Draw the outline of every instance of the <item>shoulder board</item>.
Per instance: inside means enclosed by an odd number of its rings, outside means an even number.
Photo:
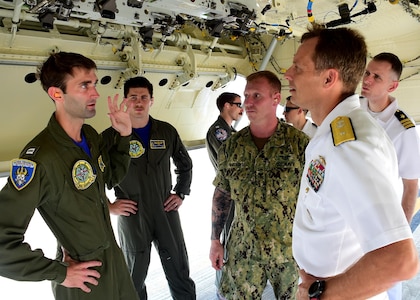
[[[331,129],[334,146],[337,146],[345,142],[356,140],[356,138],[353,127],[351,121],[352,120],[348,117],[343,116],[339,116],[330,123],[330,127]]]
[[[398,111],[397,109],[394,115],[400,122],[404,128],[408,129],[414,127],[415,127],[415,125],[406,114],[402,111],[398,109]]]

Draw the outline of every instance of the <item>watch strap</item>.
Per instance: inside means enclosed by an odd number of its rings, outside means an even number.
[[[177,192],[176,194],[183,200],[185,199],[185,194],[181,192]]]

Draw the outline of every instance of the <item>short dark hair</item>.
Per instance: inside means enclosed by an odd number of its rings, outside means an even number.
[[[221,94],[220,94],[217,99],[216,102],[218,108],[221,113],[225,104],[226,103],[233,103],[234,99],[238,97],[240,98],[241,97],[237,94],[235,93],[225,92]]]
[[[302,42],[312,38],[318,38],[313,58],[316,70],[320,71],[328,69],[337,69],[340,77],[343,82],[344,88],[342,92],[345,97],[354,93],[365,71],[367,55],[367,46],[364,37],[358,31],[348,28],[325,28],[324,26],[314,23],[308,31],[302,35]]]
[[[391,65],[392,70],[394,71],[397,76],[398,81],[399,80],[402,73],[403,67],[401,62],[399,58],[395,54],[387,52],[383,52],[374,56],[373,59],[375,61],[382,61],[390,63]]]
[[[74,68],[78,68],[88,70],[97,69],[95,62],[89,58],[77,53],[65,52],[58,52],[50,55],[48,59],[39,67],[37,71],[37,75],[41,82],[42,88],[47,92],[50,87],[57,87],[61,89],[66,94],[66,80],[68,75],[73,76]]]
[[[129,92],[130,88],[147,88],[151,97],[153,97],[153,86],[150,81],[146,78],[141,76],[137,76],[129,79],[124,83],[124,97],[128,97],[127,96]]]
[[[277,75],[270,71],[264,70],[262,71],[258,71],[251,74],[246,77],[246,81],[249,82],[258,79],[263,78],[267,79],[270,85],[275,92],[281,92],[281,82],[277,76]]]

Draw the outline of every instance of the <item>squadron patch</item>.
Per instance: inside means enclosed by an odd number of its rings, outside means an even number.
[[[137,158],[141,156],[145,153],[145,149],[141,143],[137,140],[131,140],[130,143],[129,154],[131,158]]]
[[[36,163],[32,161],[24,159],[14,159],[11,161],[10,178],[12,183],[17,190],[21,190],[27,186],[31,182],[34,177],[36,168]]]
[[[101,154],[98,158],[98,164],[100,169],[103,174],[104,171],[106,166],[104,162],[103,161],[102,155]]]
[[[165,140],[150,140],[150,149],[166,149],[166,147]]]
[[[353,127],[351,121],[352,120],[348,117],[343,116],[339,116],[330,123],[330,127],[331,129],[334,146],[337,146],[345,142],[356,140],[356,138]]]
[[[228,134],[226,130],[222,128],[218,128],[217,130],[216,128],[215,135],[216,139],[221,142],[225,141],[228,137]]]
[[[310,185],[314,190],[316,192],[318,191],[322,184],[325,176],[325,167],[326,163],[324,158],[320,155],[319,159],[312,160],[309,165],[307,174],[307,178]]]
[[[80,160],[75,163],[73,167],[72,174],[73,181],[75,185],[78,190],[84,190],[88,188],[96,179],[96,175],[94,174],[92,166],[86,161],[84,160]]]
[[[400,122],[404,128],[408,129],[416,126],[414,124],[410,119],[404,112],[400,110],[396,110],[395,114],[394,114],[395,116]]]

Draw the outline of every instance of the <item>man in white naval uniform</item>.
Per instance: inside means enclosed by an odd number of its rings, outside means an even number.
[[[413,120],[401,110],[399,109],[397,99],[393,97],[389,94],[397,89],[402,71],[403,67],[401,62],[397,56],[391,53],[384,52],[375,56],[369,63],[363,76],[361,93],[364,97],[360,99],[361,105],[385,130],[392,141],[397,154],[399,175],[401,184],[402,198],[401,202],[404,212],[409,223],[411,222],[413,216],[418,193],[418,179],[420,176],[420,140]],[[399,282],[392,289],[388,291],[389,298],[393,300],[402,300],[402,286]]]
[[[402,179],[403,189],[402,206],[409,224],[414,214],[415,205],[418,193],[418,178],[420,178],[420,140],[413,120],[399,108],[397,99],[388,94],[397,89],[402,70],[402,65],[398,57],[391,53],[380,53],[373,58],[369,63],[363,77],[362,91],[361,94],[366,98],[361,98],[361,106],[369,112],[385,130],[393,142],[398,158],[399,175]]]
[[[299,266],[300,283],[297,295],[297,300],[318,299],[388,299],[386,291],[396,282],[414,277],[419,268],[419,262],[411,231],[401,206],[397,189],[398,179],[397,158],[392,143],[378,123],[360,108],[359,96],[354,93],[366,67],[367,48],[363,37],[356,31],[346,28],[329,29],[313,24],[313,28],[302,36],[302,43],[296,53],[292,65],[285,74],[295,104],[310,111],[314,123],[318,125],[317,132],[308,145],[305,154],[306,163],[303,171],[293,228],[293,254]]]

